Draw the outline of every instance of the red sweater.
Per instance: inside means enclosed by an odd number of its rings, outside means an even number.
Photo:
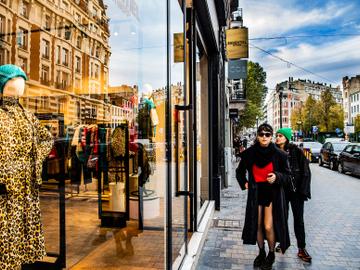
[[[267,182],[267,180],[268,174],[273,172],[273,165],[271,161],[270,163],[265,166],[266,167],[260,168],[254,164],[252,169],[255,182]]]

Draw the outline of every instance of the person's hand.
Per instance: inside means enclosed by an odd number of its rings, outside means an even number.
[[[248,189],[248,182],[246,182],[245,185],[245,189]]]
[[[274,183],[276,179],[276,175],[273,173],[269,173],[267,179],[268,183],[273,184]]]

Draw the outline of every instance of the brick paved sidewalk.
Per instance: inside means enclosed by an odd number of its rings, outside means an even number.
[[[293,228],[292,213],[289,213],[289,223],[291,246],[284,255],[276,252],[276,261],[272,269],[294,269],[329,270],[360,269],[360,204],[358,199],[360,188],[360,180],[349,176],[344,176],[325,168],[320,168],[316,165],[311,165],[313,173],[312,193],[314,199],[305,203],[305,222],[307,237],[307,249],[314,259],[311,264],[304,262],[297,258],[297,247]],[[242,192],[234,178],[231,186],[222,191],[221,206],[221,211],[216,211],[203,248],[198,264],[197,269],[203,270],[218,269],[254,269],[253,261],[258,252],[257,246],[243,245],[241,238],[242,228],[244,221],[247,192]],[[336,203],[336,195],[347,200],[342,203]],[[324,184],[331,186],[327,190],[323,190]]]

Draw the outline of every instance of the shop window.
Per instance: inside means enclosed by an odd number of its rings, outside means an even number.
[[[41,75],[41,82],[46,85],[50,84],[49,83],[49,74],[50,76],[49,66],[43,65],[42,64]]]
[[[27,2],[23,0],[22,3],[20,11],[20,15],[28,19],[29,17],[29,3],[27,3]]]
[[[62,64],[65,66],[69,66],[69,51],[67,49],[63,48],[62,51]]]
[[[77,56],[76,57],[76,67],[75,71],[78,73],[82,72],[81,71],[81,58]]]
[[[26,29],[20,28],[18,33],[17,34],[17,45],[21,48],[26,50],[28,46],[28,31]]]
[[[27,72],[27,59],[25,58],[19,57],[19,66],[23,69],[26,74]]]
[[[44,39],[42,40],[43,42],[41,43],[43,43],[42,48],[43,52],[42,50],[42,57],[46,59],[49,59],[50,57],[50,42]]]

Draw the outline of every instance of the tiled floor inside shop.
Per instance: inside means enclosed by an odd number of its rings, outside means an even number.
[[[165,252],[164,243],[164,231],[161,227],[164,221],[163,217],[147,221],[145,219],[145,225],[153,226],[157,224],[159,229],[145,230],[139,232],[137,219],[128,221],[126,228],[118,229],[100,227],[100,221],[98,218],[98,202],[96,196],[76,196],[71,198],[66,199],[66,269],[72,269],[76,270],[83,269],[164,269],[164,256]],[[47,252],[59,252],[59,221],[58,198],[53,195],[49,194],[41,196],[42,217],[44,226]],[[174,228],[173,239],[173,252],[175,259],[183,243],[183,230],[181,227],[176,231]],[[183,214],[183,210],[176,214],[180,217],[173,219],[180,221]],[[163,213],[163,200],[161,200],[161,213]],[[183,204],[183,200],[178,200],[179,205]],[[176,201],[174,209],[183,209],[180,207],[176,207]]]

